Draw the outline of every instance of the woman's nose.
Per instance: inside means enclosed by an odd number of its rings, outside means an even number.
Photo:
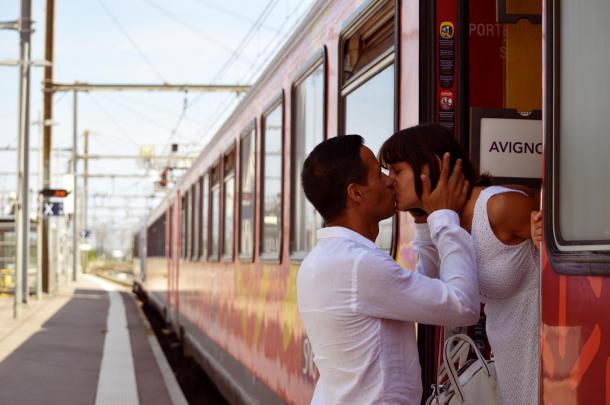
[[[389,187],[394,187],[396,182],[396,181],[391,172],[389,175],[384,175],[385,177],[386,183],[388,186]]]

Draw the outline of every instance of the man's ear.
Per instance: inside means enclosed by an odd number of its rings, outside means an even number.
[[[362,191],[357,183],[350,183],[347,188],[347,195],[348,199],[350,199],[354,201],[359,202],[362,200]]]

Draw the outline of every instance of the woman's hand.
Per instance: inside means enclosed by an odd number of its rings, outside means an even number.
[[[535,247],[539,250],[540,243],[542,242],[543,232],[543,211],[542,210],[538,211],[531,211],[531,237]]]

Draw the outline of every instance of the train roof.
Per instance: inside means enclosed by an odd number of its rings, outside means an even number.
[[[189,172],[204,158],[206,150],[215,145],[223,136],[228,128],[251,102],[277,69],[282,65],[282,63],[291,52],[295,48],[299,45],[299,41],[309,32],[309,27],[316,22],[332,2],[332,0],[319,0],[314,3],[301,23],[296,27],[291,35],[285,42],[280,50],[263,71],[243,100],[241,100],[230,115],[216,132],[212,138],[205,146],[195,161],[191,166],[180,178],[159,204],[152,211],[145,222],[145,226],[150,226],[158,217],[164,213],[169,200],[183,183]]]

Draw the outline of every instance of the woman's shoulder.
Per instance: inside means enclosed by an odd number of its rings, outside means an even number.
[[[487,206],[487,212],[490,224],[494,232],[499,239],[508,244],[521,242],[529,238],[530,230],[530,216],[532,211],[538,209],[538,200],[535,194],[522,190],[509,187],[512,190],[521,192],[504,192],[493,195],[488,199]]]

